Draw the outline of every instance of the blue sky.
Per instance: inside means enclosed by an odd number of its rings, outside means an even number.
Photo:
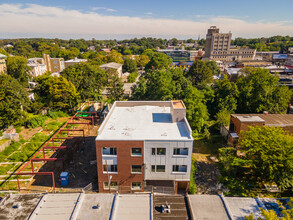
[[[191,36],[204,36],[209,25],[218,25],[223,32],[231,31],[234,37],[250,37],[269,36],[279,34],[293,35],[293,0],[271,1],[273,0],[248,0],[244,1],[230,0],[223,1],[217,0],[202,1],[192,0],[175,1],[171,0],[158,0],[138,1],[130,0],[126,1],[120,0],[103,1],[91,0],[84,0],[80,1],[70,0],[52,0],[48,1],[42,0],[37,1],[15,0],[4,1],[0,0],[0,24],[3,29],[0,29],[0,34],[9,37],[37,36],[60,37],[64,38],[71,37],[77,38],[82,37],[89,38],[93,37],[100,38],[127,38],[135,36],[151,36],[187,38]],[[49,26],[50,31],[29,27],[25,30],[24,26],[33,21],[38,25],[44,25]],[[70,20],[76,23],[75,27],[70,24]],[[10,21],[10,28],[6,23]],[[68,28],[62,29],[62,25]],[[61,16],[67,14],[67,17]],[[96,28],[95,32],[92,28]]]

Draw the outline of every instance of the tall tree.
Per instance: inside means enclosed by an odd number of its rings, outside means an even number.
[[[79,95],[76,90],[75,86],[65,78],[61,76],[62,77],[54,77],[46,75],[44,75],[37,78],[38,85],[35,90],[36,94],[36,99],[40,102],[45,104],[45,106],[55,109],[58,109],[67,110],[73,107],[77,104],[77,100]]]
[[[111,51],[107,56],[107,62],[112,62],[119,63],[123,64],[123,59],[122,54],[118,52],[115,50],[111,50]]]
[[[192,65],[187,73],[187,77],[191,80],[193,86],[200,86],[205,85],[212,82],[213,80],[213,73],[211,69],[207,66],[205,62],[200,60],[196,60]]]
[[[100,98],[102,89],[107,85],[108,79],[107,73],[103,70],[99,68],[99,66],[88,64],[90,63],[80,63],[66,68],[62,71],[61,75],[66,78],[69,82],[73,83],[75,87],[80,94],[82,100],[84,101],[88,99],[92,98],[96,100]]]
[[[282,128],[278,128],[265,126],[261,127],[256,126],[254,127],[250,127],[248,131],[241,133],[240,139],[240,143],[241,149],[246,152],[246,159],[251,161],[251,168],[253,171],[253,175],[257,177],[262,181],[269,183],[276,183],[281,190],[287,189],[293,187],[293,153],[292,149],[293,143],[293,136],[286,133]]]
[[[124,61],[123,67],[122,65],[123,72],[127,72],[132,73],[137,71],[137,66],[136,61],[130,58],[126,58]]]
[[[22,85],[27,86],[28,84],[28,82],[31,77],[31,76],[29,73],[30,68],[27,66],[27,62],[28,63],[26,58],[19,56],[15,56],[13,57],[8,57],[7,60],[7,74],[11,76],[18,80]]]
[[[287,86],[280,86],[278,76],[272,76],[268,70],[259,68],[245,68],[241,71],[243,75],[239,77],[236,83],[239,91],[238,105],[237,112],[244,113],[256,113],[264,111],[268,111],[272,113],[285,113],[291,98],[292,93]]]
[[[147,71],[158,69],[165,69],[169,67],[172,63],[172,59],[170,57],[163,53],[156,52],[152,57],[150,60],[150,62],[146,64],[145,69]]]
[[[122,100],[122,99],[124,95],[123,83],[116,73],[114,72],[109,74],[111,74],[109,81],[108,88],[107,87],[108,93],[108,98],[113,101],[117,101]]]
[[[12,77],[8,75],[0,74],[0,128],[2,129],[20,120],[23,114],[21,108],[27,106],[29,102],[27,95],[28,95],[24,88],[17,80]]]

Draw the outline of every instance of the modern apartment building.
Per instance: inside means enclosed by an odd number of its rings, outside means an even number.
[[[6,74],[7,70],[6,61],[5,62],[6,56],[0,53],[0,74],[2,72]]]
[[[144,191],[145,187],[150,186],[172,186],[175,192],[179,190],[188,190],[189,186],[193,144],[192,131],[186,118],[186,109],[183,101],[116,101],[99,129],[96,139],[97,166],[98,174],[99,192],[122,191]]]
[[[208,30],[206,37],[205,54],[205,58],[213,60],[224,61],[230,62],[231,61],[253,60],[254,60],[256,52],[256,50],[254,49],[240,48],[242,49],[231,49],[231,43],[232,33],[220,33],[219,29],[215,26],[211,26]]]
[[[62,58],[51,58],[50,55],[46,54],[43,54],[43,58],[47,68],[47,71],[54,73],[55,72],[59,72],[63,71],[64,67],[65,69],[64,59]]]

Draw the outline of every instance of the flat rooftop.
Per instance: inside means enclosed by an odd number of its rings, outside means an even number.
[[[18,220],[28,219],[30,215],[33,211],[42,197],[44,195],[40,194],[11,194],[10,196],[3,198],[5,199],[0,202],[0,219],[3,220],[9,219]]]
[[[112,194],[85,194],[85,196],[83,200],[76,219],[79,220],[101,219],[109,219],[111,211],[112,203],[113,203],[114,195]]]
[[[293,114],[267,114],[269,115],[263,114],[232,114],[232,118],[233,117],[244,119],[244,117],[247,117],[247,120],[249,120],[249,117],[256,117],[260,118],[259,121],[261,120],[265,121],[265,125],[268,126],[281,126],[279,127],[286,126],[292,126],[293,124]]]
[[[139,195],[118,195],[116,198],[114,212],[113,214],[114,220],[147,220],[151,219],[151,202],[152,204],[151,195],[149,194],[145,195],[141,194]]]
[[[231,212],[232,218],[232,219],[237,220],[245,220],[245,216],[247,216],[251,214],[253,212],[256,218],[260,217],[260,213],[261,214],[259,209],[261,208],[258,204],[256,200],[257,199],[252,198],[238,197],[224,197],[224,199],[226,202]]]
[[[163,103],[167,103],[163,106],[149,104],[148,106],[145,101],[144,105],[137,105],[135,104],[131,106],[116,105],[114,104],[110,112],[107,116],[100,128],[96,140],[184,140],[192,140],[191,131],[189,130],[189,126],[185,121],[181,122],[172,122],[171,107],[171,102],[160,102]],[[129,102],[122,102],[123,104],[127,105]],[[178,104],[179,107],[182,104]]]
[[[66,194],[48,194],[44,195],[44,196],[32,214],[30,218],[32,220],[50,220],[52,219],[57,220],[70,219],[74,212],[77,204],[81,195],[82,194],[74,193],[70,193]]]
[[[229,220],[228,216],[225,209],[222,201],[220,197],[216,195],[188,195],[192,212],[193,218],[195,220],[203,220],[201,219],[208,220]]]

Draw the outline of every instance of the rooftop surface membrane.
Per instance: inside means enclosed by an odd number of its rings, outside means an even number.
[[[170,107],[161,107],[157,106],[143,105],[145,106],[123,107],[115,107],[112,112],[112,114],[106,117],[109,117],[108,121],[104,121],[105,126],[101,133],[97,136],[96,140],[193,140],[189,133],[185,122],[172,122],[171,109]]]
[[[216,195],[188,195],[193,216],[193,219],[197,220],[201,219],[208,220],[227,220],[229,219],[223,204],[220,197]]]
[[[116,207],[115,211],[113,215],[114,216],[113,220],[147,220],[151,219],[151,197],[148,193],[147,195],[118,195],[116,199]]]

